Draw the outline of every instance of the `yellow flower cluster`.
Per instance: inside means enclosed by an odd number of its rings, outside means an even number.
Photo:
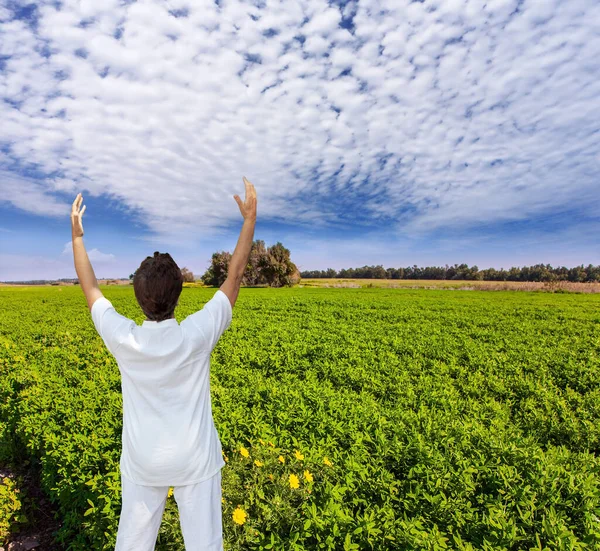
[[[168,498],[172,496],[173,494],[173,489],[174,488],[170,487],[167,495]]]
[[[233,521],[238,524],[243,524],[246,522],[247,514],[239,504],[233,513]],[[298,476],[293,473],[289,475],[288,481],[291,489],[298,489],[300,486],[300,480]],[[313,483],[314,479],[313,474],[306,468],[303,473],[303,477],[306,482]],[[242,456],[246,458],[251,457],[248,449],[243,446],[240,446],[239,451]],[[298,450],[294,450],[294,455],[297,460],[302,461],[306,457]],[[330,467],[334,466],[326,455],[323,459],[324,464]],[[275,447],[273,443],[269,441],[268,443],[259,438],[260,445],[268,445],[274,448]],[[264,463],[256,459],[253,464],[258,467],[264,466]],[[280,463],[285,464],[286,460],[283,455],[279,455],[278,460]],[[274,479],[274,475],[272,474],[267,475],[272,482]],[[227,456],[223,453],[226,462],[228,460]],[[222,504],[227,501],[222,497]],[[311,494],[311,489],[306,490]]]
[[[294,489],[299,487],[299,481],[298,477],[294,474],[290,474],[289,477],[289,483],[291,488]]]
[[[239,452],[243,457],[248,458],[250,457],[250,452],[244,446],[240,446]],[[294,455],[297,460],[304,460],[305,456],[298,450],[294,450]],[[332,468],[332,463],[326,455],[323,460],[324,464]],[[260,444],[265,445],[269,445],[275,447],[273,443],[269,441],[268,443],[261,439],[259,439]],[[277,460],[284,465],[286,460],[283,455],[279,455]],[[264,464],[258,460],[255,460],[254,463],[257,466],[263,466]],[[228,457],[222,452],[225,462],[228,462]]]
[[[241,445],[239,451],[242,456],[246,458],[251,457],[248,449]],[[300,461],[304,460],[305,456],[298,450],[294,450],[294,455],[296,459]],[[332,468],[332,463],[326,455],[323,460],[324,464]],[[273,443],[269,441],[268,443],[261,439],[259,439],[259,443],[263,445],[269,445],[275,447]],[[265,464],[258,460],[254,460],[254,466],[261,467]],[[286,460],[283,455],[279,455],[278,460],[280,463],[285,464]],[[227,456],[223,453],[224,459],[227,463],[228,460]]]
[[[299,488],[299,480],[298,476],[294,474],[290,474],[289,476],[289,480],[290,488],[295,489]],[[305,470],[303,474],[305,480],[309,482],[313,482],[314,480],[313,475],[307,470]]]
[[[238,505],[238,506],[233,513],[232,517],[234,522],[241,525],[245,523],[247,515],[245,511]]]

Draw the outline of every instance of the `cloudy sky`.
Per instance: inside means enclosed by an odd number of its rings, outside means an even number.
[[[0,280],[75,277],[70,242],[70,206],[78,191],[84,195],[84,239],[98,278],[128,276],[148,254],[166,251],[199,276],[207,269],[213,251],[234,249],[242,219],[233,194],[243,195],[244,174],[257,189],[258,215],[255,237],[269,245],[281,240],[301,270],[382,264],[387,267],[465,263],[498,268],[543,262],[570,266],[600,262],[600,3],[594,0],[327,0],[78,0],[38,2],[0,1]]]

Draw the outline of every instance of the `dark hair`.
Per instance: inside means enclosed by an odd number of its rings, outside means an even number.
[[[153,321],[162,321],[172,317],[183,286],[183,277],[180,269],[168,253],[155,252],[153,257],[148,256],[136,271],[133,280],[134,291],[137,300],[148,320]]]

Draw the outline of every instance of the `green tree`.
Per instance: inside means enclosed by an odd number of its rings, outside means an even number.
[[[213,253],[211,260],[211,265],[201,278],[204,284],[221,287],[220,286],[225,282],[230,261],[232,256],[231,253],[224,251]]]
[[[291,261],[289,249],[285,248],[279,241],[275,244],[267,249],[268,255],[267,263],[263,266],[262,270],[270,286],[277,287],[290,286],[297,282],[299,278],[299,272],[295,264]]]
[[[255,240],[252,245],[247,265],[242,280],[242,285],[267,285],[275,287],[290,286],[300,281],[300,272],[290,258],[290,251],[279,242],[267,249],[263,240]],[[227,277],[228,269],[232,254],[225,251],[213,253],[210,266],[201,278],[206,285],[221,286]]]
[[[268,264],[268,252],[263,240],[255,240],[252,244],[248,262],[242,281],[242,285],[262,285],[269,284],[266,275],[263,270]]]
[[[195,281],[194,274],[185,267],[184,266],[181,270],[184,282],[193,282]]]

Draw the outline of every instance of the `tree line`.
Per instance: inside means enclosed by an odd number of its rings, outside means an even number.
[[[491,268],[481,270],[475,265],[470,267],[466,264],[455,264],[451,266],[447,265],[443,267],[419,267],[415,265],[407,267],[393,268],[385,268],[381,265],[342,269],[338,271],[332,268],[325,270],[309,270],[300,272],[301,278],[342,278],[365,279],[413,279],[436,280],[474,280],[497,281],[542,282],[560,281],[583,282],[600,282],[600,265],[577,266],[572,268],[560,267],[553,267],[549,264],[537,264],[532,266],[512,267],[508,270]]]

